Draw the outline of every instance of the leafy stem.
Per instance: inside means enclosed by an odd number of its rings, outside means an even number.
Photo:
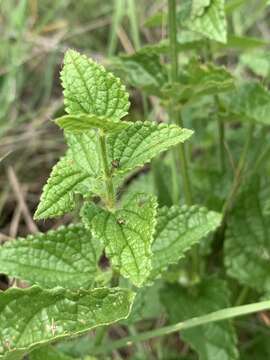
[[[112,179],[111,170],[109,165],[107,152],[106,143],[106,138],[104,132],[101,130],[99,130],[99,138],[100,156],[103,168],[106,191],[106,198],[107,196],[106,202],[109,209],[113,209],[115,206],[115,194],[114,187]]]
[[[159,337],[180,331],[219,321],[225,320],[254,313],[270,309],[270,301],[264,301],[260,302],[239,306],[227,308],[210,313],[199,317],[195,317],[179,323],[172,325],[167,326],[154,330],[152,330],[135,335],[126,337],[103,346],[95,349],[95,353],[103,353],[110,352],[116,349],[131,345],[135,343],[148,340],[157,337]]]

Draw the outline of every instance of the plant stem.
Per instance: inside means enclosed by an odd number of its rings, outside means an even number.
[[[176,34],[177,36],[176,15],[176,0],[168,0],[168,11],[169,15],[168,19],[169,31],[170,51],[171,67],[170,78],[171,84],[178,81],[178,60],[177,41]],[[192,205],[192,196],[189,176],[187,162],[186,153],[184,144],[179,144],[178,147],[179,157],[180,163],[183,182],[184,192],[186,202],[188,205]],[[178,126],[183,127],[183,124],[180,112],[175,109],[175,105],[173,101],[170,106],[169,113],[170,121],[176,123]],[[174,163],[175,168],[177,169],[177,165],[178,164]],[[177,170],[172,173],[177,175]]]
[[[219,114],[219,112],[221,109],[221,108],[218,95],[215,95],[214,98],[216,105],[218,121],[218,125],[219,141],[219,151],[220,163],[220,167],[222,174],[225,172],[225,149],[224,145],[225,137],[225,125],[223,120]]]
[[[108,49],[108,56],[111,56],[115,53],[117,45],[117,32],[123,16],[124,4],[123,0],[114,0],[114,9],[112,23],[111,27],[109,44]]]
[[[168,0],[168,25],[170,49],[171,69],[170,78],[171,84],[178,81],[178,61],[177,38],[176,9],[176,0]],[[186,153],[185,144],[179,144],[177,147],[180,165],[183,184],[183,187],[186,204],[190,206],[192,205],[192,196],[190,180],[189,176],[187,158]],[[177,164],[178,160],[176,155],[174,153],[174,161],[172,166],[173,184],[173,195],[174,203],[177,203],[179,200],[179,186],[177,190],[177,186],[178,179]],[[192,282],[197,281],[197,277],[199,273],[199,255],[198,246],[194,246],[191,256],[192,266]],[[170,106],[169,113],[170,121],[176,123],[178,126],[183,127],[183,123],[180,111],[177,111],[174,100],[173,99]]]
[[[249,288],[246,286],[244,286],[241,291],[239,295],[236,300],[235,305],[235,306],[239,306],[243,303],[247,296],[249,292]]]
[[[210,323],[229,319],[254,313],[270,309],[270,301],[264,301],[256,303],[228,308],[217,311],[198,317],[192,318],[188,320],[172,325],[166,326],[159,329],[149,331],[133,336],[129,336],[111,343],[105,344],[101,347],[95,349],[95,354],[101,353],[105,353],[110,352],[116,349],[124,347],[129,346],[135,343],[148,340],[156,337],[160,337],[166,335],[176,332]]]
[[[106,144],[106,140],[105,135],[101,129],[99,132],[99,142],[100,152],[101,162],[103,167],[105,184],[106,188],[106,198],[107,196],[106,202],[109,209],[114,209],[115,205],[115,196],[114,187],[111,174],[111,170],[108,161],[107,151]]]
[[[131,26],[131,33],[134,46],[134,47],[137,51],[140,47],[140,39],[138,22],[138,18],[135,4],[134,0],[127,0],[128,2],[128,14]]]

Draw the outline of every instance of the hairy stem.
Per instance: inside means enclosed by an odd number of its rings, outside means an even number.
[[[114,187],[112,179],[110,166],[108,160],[107,150],[106,145],[106,141],[105,134],[100,129],[99,134],[99,138],[100,156],[104,174],[104,178],[106,190],[106,202],[109,209],[113,209],[115,206],[115,196]]]
[[[160,337],[166,335],[176,332],[206,324],[224,320],[246,315],[270,309],[270,301],[264,301],[256,303],[228,308],[217,311],[198,317],[192,318],[188,320],[172,325],[166,326],[159,329],[149,331],[133,336],[129,336],[124,338],[95,349],[95,353],[105,353],[110,352],[116,349],[132,345],[132,344],[151,339],[156,337]]]

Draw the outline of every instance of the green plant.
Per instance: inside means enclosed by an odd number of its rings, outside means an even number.
[[[269,300],[242,305],[248,299],[252,302],[268,297],[270,289],[268,251],[268,229],[269,203],[264,201],[269,192],[267,179],[260,170],[270,150],[254,142],[254,138],[265,139],[265,126],[269,125],[270,96],[268,90],[257,82],[251,81],[243,84],[238,76],[219,64],[215,57],[228,39],[225,14],[240,6],[241,1],[230,1],[226,6],[222,0],[186,1],[177,9],[175,0],[168,0],[168,14],[162,15],[161,21],[168,21],[169,39],[140,49],[133,54],[112,59],[112,67],[132,86],[140,89],[147,102],[155,95],[168,114],[161,123],[148,119],[136,122],[129,113],[129,96],[121,81],[99,64],[73,50],[66,51],[61,77],[66,114],[53,121],[63,130],[68,150],[54,167],[44,188],[35,216],[36,221],[74,213],[73,224],[8,242],[0,250],[0,267],[2,272],[27,282],[31,287],[10,289],[0,295],[0,359],[20,359],[29,353],[30,359],[56,359],[87,358],[89,354],[104,358],[106,354],[133,344],[136,348],[136,359],[148,359],[153,354],[159,359],[182,358],[193,359],[193,353],[182,354],[162,352],[162,338],[153,344],[153,352],[139,345],[143,341],[181,331],[181,338],[204,360],[239,359],[235,324],[229,319],[270,309]],[[121,339],[109,342],[105,339],[112,324],[126,330],[129,334]],[[167,316],[169,324],[149,331],[148,320],[160,318],[164,312]],[[230,156],[238,159],[232,180],[226,152],[226,140],[231,142]],[[242,151],[235,142],[235,132],[228,125],[229,121],[237,123],[244,144]],[[199,140],[205,144],[205,150],[191,161],[190,143],[195,151]],[[245,334],[248,348],[250,339],[257,330],[253,321]],[[204,121],[202,128],[194,133],[183,126],[198,128],[193,119]],[[50,343],[71,338],[71,350],[66,342],[51,348]],[[113,31],[109,52],[114,52],[117,30]],[[115,28],[120,20],[121,2],[117,2]],[[94,339],[76,336],[86,334],[94,328]],[[157,14],[149,23],[160,24],[160,18]],[[204,64],[196,60],[200,50],[204,57]],[[137,321],[143,321],[143,330],[138,334]],[[263,334],[254,340],[265,345]],[[181,43],[176,35],[178,25],[181,29]],[[135,28],[136,49],[140,42]],[[188,51],[179,58],[178,54],[183,48]],[[172,61],[168,64],[164,62],[164,55]],[[213,134],[213,123],[217,128],[217,136]],[[252,160],[255,164],[251,169],[247,166]],[[249,351],[241,348],[241,356]],[[77,343],[81,353],[75,350]]]

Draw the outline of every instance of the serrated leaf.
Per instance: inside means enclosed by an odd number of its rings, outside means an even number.
[[[98,151],[97,152],[98,146],[98,140],[97,133],[93,130],[82,133],[78,133],[74,134],[66,131],[65,135],[72,157],[76,164],[84,173],[88,173],[92,177],[96,177],[100,176],[100,161]]]
[[[216,212],[207,210],[206,208],[195,206],[190,207],[184,206],[180,207],[174,206],[170,208],[165,207],[158,210],[156,230],[152,247],[153,254],[152,269],[149,279],[153,280],[163,272],[170,264],[177,263],[193,245],[197,243],[220,225],[221,219],[221,215]]]
[[[256,82],[248,82],[240,85],[235,91],[228,94],[228,96],[224,97],[224,104],[228,112],[238,117],[242,120],[247,121],[253,121],[259,123],[263,125],[270,125],[270,92],[260,84]]]
[[[91,236],[90,231],[86,229],[81,225],[72,225],[67,227],[61,227],[56,230],[52,230],[46,233],[41,234],[30,235],[24,239],[20,238],[16,240],[10,241],[1,247],[0,252],[0,266],[1,272],[27,281],[32,284],[36,283],[43,287],[48,288],[59,286],[67,288],[89,288],[93,283],[98,271],[98,263],[102,250],[102,244]]]
[[[202,34],[208,38],[222,43],[227,43],[227,25],[225,15],[225,0],[212,0],[201,2],[203,1],[193,0],[187,3],[187,7],[179,13],[179,19],[181,24],[187,27],[191,30]]]
[[[230,295],[225,282],[215,278],[207,278],[197,286],[190,290],[176,285],[167,285],[161,293],[161,299],[169,314],[170,321],[173,323],[179,322],[191,318],[203,315],[230,306],[229,301]],[[191,329],[181,331],[181,338],[189,344],[198,354],[200,360],[235,360],[239,358],[238,352],[236,346],[236,336],[235,331],[230,321],[222,321],[201,326]]]
[[[83,220],[87,226],[91,228],[94,236],[101,240],[105,246],[106,254],[110,260],[114,269],[118,271],[125,277],[129,278],[136,286],[140,287],[149,275],[151,268],[151,259],[152,255],[151,248],[156,221],[155,217],[156,213],[157,203],[155,197],[141,194],[135,194],[125,203],[122,209],[117,210],[113,213],[94,206],[91,204],[84,207],[82,212]]]
[[[61,78],[64,89],[64,102],[66,106],[66,111],[71,114],[78,113],[83,113],[106,117],[107,118],[115,118],[119,119],[126,115],[129,107],[128,94],[118,78],[117,78],[111,73],[107,72],[103,66],[97,63],[73,50],[68,50],[65,55],[64,62],[64,66],[61,72]]]
[[[128,316],[134,296],[132,292],[124,289],[115,288],[111,289],[103,288],[91,290],[78,290],[75,292],[61,288],[57,288],[49,290],[44,290],[37,286],[26,289],[18,289],[14,288],[6,291],[0,294],[0,359],[9,360],[16,358],[21,357],[26,353],[37,347],[51,343],[53,341],[66,338],[84,333],[98,326],[110,324]]]
[[[270,242],[268,226],[269,222],[269,215],[264,214],[262,202],[259,197],[260,187],[258,181],[250,183],[239,197],[235,206],[229,218],[225,238],[225,264],[227,269],[227,273],[234,278],[236,278],[239,282],[255,289],[261,293],[270,291],[270,277],[269,246]]]
[[[57,217],[73,210],[75,205],[74,199],[74,195],[80,186],[87,186],[90,192],[91,188],[91,180],[87,172],[83,172],[75,163],[71,156],[67,155],[60,159],[58,163],[53,168],[51,174],[43,190],[39,204],[34,216],[35,219],[41,219]]]
[[[132,124],[126,129],[118,133],[112,134],[108,137],[108,154],[112,162],[113,161],[117,161],[118,165],[114,172],[114,175],[121,175],[141,166],[150,161],[153,157],[175,145],[183,142],[189,138],[194,131],[178,127],[177,125],[158,124],[147,122],[139,122],[139,121]]]
[[[248,67],[250,69],[257,75],[262,77],[266,77],[270,75],[270,52],[261,51],[255,51],[257,52],[245,53],[247,54],[242,54],[240,59],[241,63]]]
[[[151,47],[145,47],[140,50],[134,54],[122,56],[114,61],[117,68],[124,72],[130,84],[135,87],[143,90],[150,94],[159,95],[161,87],[168,81],[168,73],[166,68],[161,64],[159,56],[155,51],[151,51]]]
[[[116,132],[128,127],[129,123],[124,121],[119,121],[113,118],[109,118],[102,116],[83,114],[73,114],[69,115],[65,115],[59,118],[55,119],[55,122],[63,129],[67,131],[74,132],[84,132],[93,129],[97,128],[102,130],[105,132]]]

